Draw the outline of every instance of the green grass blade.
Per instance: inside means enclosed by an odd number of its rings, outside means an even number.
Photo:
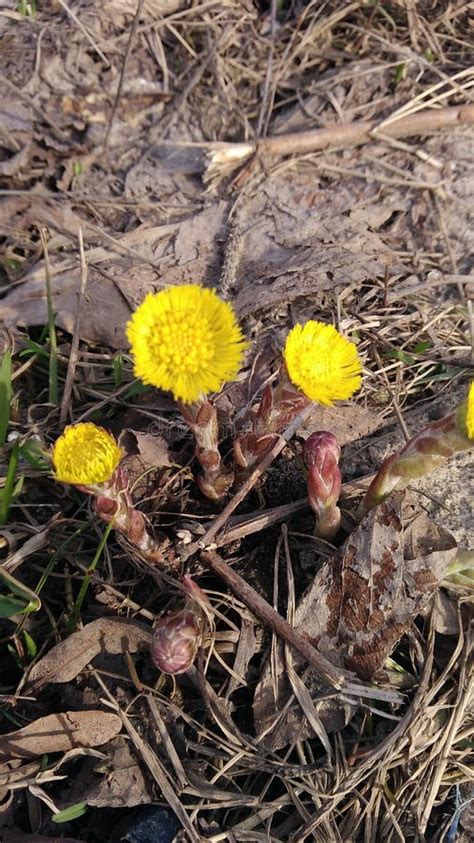
[[[107,526],[98,545],[95,555],[83,579],[80,590],[69,619],[67,626],[69,632],[75,631],[76,629],[83,603],[90,585],[91,579],[106,543],[110,533],[114,526],[114,521],[111,521]]]
[[[4,445],[6,438],[10,416],[10,406],[13,392],[12,387],[12,357],[11,350],[9,349],[3,354],[0,366],[0,447]]]
[[[87,802],[79,802],[55,814],[53,814],[51,818],[53,822],[58,824],[65,822],[69,822],[80,817],[86,813],[87,809]]]
[[[0,502],[0,525],[6,524],[10,508],[14,493],[15,487],[16,474],[18,466],[20,445],[18,439],[13,446],[10,456],[5,485],[1,493]]]

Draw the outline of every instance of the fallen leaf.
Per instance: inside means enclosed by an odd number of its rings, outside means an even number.
[[[338,443],[342,446],[355,441],[374,432],[384,423],[384,419],[381,415],[356,404],[339,404],[337,408],[327,408],[315,405],[314,410],[298,431],[298,435],[305,439],[317,431],[330,431],[336,436]]]
[[[314,301],[314,293],[341,286],[358,285],[371,278],[384,276],[388,258],[393,265],[393,255],[377,233],[371,231],[368,221],[350,217],[350,211],[361,203],[360,187],[340,185],[322,188],[302,168],[296,171],[282,173],[265,183],[264,188],[248,202],[246,215],[242,223],[241,242],[233,272],[237,311],[243,316],[309,295]]]
[[[229,237],[230,202],[218,200],[201,211],[169,225],[143,225],[112,238],[66,205],[33,198],[27,203],[24,197],[11,197],[3,206],[0,233],[21,243],[21,231],[31,250],[30,233],[32,226],[44,225],[61,236],[49,242],[53,292],[57,326],[71,333],[74,329],[80,276],[77,242],[79,226],[83,229],[89,267],[88,288],[79,330],[82,339],[106,344],[115,348],[126,348],[125,327],[131,311],[151,291],[171,284],[198,283],[219,288],[222,265],[222,245]],[[283,176],[274,179],[250,201],[243,230],[237,238],[239,247],[233,260],[231,285],[235,290],[235,307],[241,318],[298,299],[306,299],[321,291],[358,284],[384,275],[390,251],[364,219],[350,218],[347,213],[353,205],[353,194],[340,198],[341,191],[309,190],[303,177]],[[47,320],[44,262],[40,261],[3,297],[1,310],[5,325],[12,330],[17,326],[44,325]]]
[[[36,693],[44,684],[68,682],[75,678],[88,663],[101,653],[115,654],[135,652],[149,647],[151,642],[151,630],[146,626],[137,622],[118,618],[102,618],[88,624],[81,630],[72,634],[68,638],[54,646],[32,669],[28,677],[24,693]]]
[[[92,747],[101,745],[108,742],[120,732],[122,725],[120,718],[116,714],[95,710],[76,712],[72,711],[54,714],[43,717],[14,732],[0,736],[0,760],[12,758],[33,758],[43,754],[67,751],[74,747]]]
[[[125,450],[128,458],[135,457],[142,471],[146,471],[152,469],[168,468],[172,466],[169,453],[168,444],[165,439],[161,436],[150,433],[137,431],[130,428],[123,429],[119,436],[119,443]]]
[[[4,161],[0,162],[0,176],[6,177],[16,175],[22,171],[24,171],[29,160],[30,154],[31,144],[27,143],[22,149],[11,157]]]
[[[446,569],[457,553],[456,541],[448,532],[409,505],[403,507],[404,493],[393,496],[371,512],[349,537],[339,552],[324,563],[297,606],[294,624],[333,664],[353,670],[363,679],[370,679],[376,674],[417,615],[426,609]],[[266,664],[255,694],[254,713],[256,729],[259,734],[271,730],[265,737],[265,744],[276,749],[297,738],[309,737],[313,732],[300,707],[291,702],[291,689],[287,674],[283,650],[280,645],[278,652],[276,676],[272,676],[270,664]],[[319,702],[318,698],[324,691],[315,672],[307,668],[303,678],[315,701],[315,710],[326,730],[331,731],[342,726],[350,714],[350,709],[334,701]],[[293,655],[293,668],[301,674],[306,669],[300,657]],[[288,709],[272,732],[271,724],[289,704]],[[273,691],[274,681],[277,689],[276,699]]]
[[[129,23],[130,17],[136,14],[137,7],[136,0],[105,0],[102,6],[102,13],[111,17],[116,25]],[[177,11],[184,6],[183,0],[145,0],[141,13],[141,17],[145,18],[149,16],[155,19],[160,19]],[[121,22],[117,20],[117,15],[127,15],[126,21]]]
[[[146,780],[137,762],[130,751],[130,744],[124,736],[118,735],[112,742],[102,747],[101,753],[106,755],[101,761],[91,758],[85,759],[79,773],[71,784],[71,789],[68,793],[67,800],[61,803],[62,810],[78,802],[86,802],[89,806],[116,808],[132,807],[150,803],[152,799]]]
[[[436,632],[445,635],[458,635],[460,630],[460,616],[455,603],[449,596],[441,590],[437,591],[433,612],[433,625]]]

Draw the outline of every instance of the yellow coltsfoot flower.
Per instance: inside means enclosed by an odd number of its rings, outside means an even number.
[[[55,443],[52,455],[55,476],[58,481],[75,485],[90,486],[107,482],[113,475],[125,452],[119,446],[113,436],[103,428],[89,422],[67,426],[63,433]]]
[[[297,324],[288,335],[283,353],[289,377],[293,384],[299,388],[308,398],[325,406],[332,406],[335,401],[348,399],[360,388],[361,382],[362,364],[355,345],[336,330],[333,326],[316,321],[310,320],[303,325]]]
[[[474,380],[470,384],[466,404],[466,418],[465,422],[466,428],[466,433],[469,440],[474,440]]]
[[[145,383],[172,392],[175,399],[187,403],[196,402],[210,393],[219,391],[225,382],[234,379],[240,367],[246,343],[231,306],[220,299],[214,291],[194,284],[170,287],[154,294],[149,293],[134,313],[127,326],[127,336],[131,346],[135,375]]]

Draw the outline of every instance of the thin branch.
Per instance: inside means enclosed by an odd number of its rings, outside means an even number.
[[[84,304],[87,285],[88,273],[88,269],[85,257],[83,239],[82,228],[79,228],[78,236],[81,267],[81,274],[78,304],[71,346],[66,379],[61,405],[59,424],[61,430],[65,424],[71,397],[74,378],[77,362],[80,336],[79,332],[80,322]]]
[[[377,120],[355,122],[346,125],[334,124],[325,128],[302,132],[285,134],[263,138],[254,142],[232,143],[213,143],[208,145],[212,163],[212,155],[216,155],[216,163],[227,164],[234,162],[238,165],[251,155],[257,152],[263,156],[282,156],[294,154],[310,153],[331,148],[346,148],[364,144],[378,139],[377,132],[379,126],[383,128],[383,133],[386,137],[397,138],[430,134],[442,129],[458,126],[474,124],[474,104],[453,107],[438,109],[426,109],[388,123]]]
[[[346,694],[353,694],[386,701],[401,702],[402,698],[397,692],[388,691],[360,683],[351,681],[353,674],[334,666],[305,638],[295,629],[231,567],[214,551],[204,551],[201,555],[202,560],[208,568],[221,577],[233,591],[259,619],[272,628],[278,636],[297,651],[318,673],[321,678],[333,688]]]
[[[340,690],[344,687],[346,681],[344,672],[335,667],[292,627],[288,624],[286,620],[233,569],[214,551],[206,551],[201,554],[201,558],[210,569],[224,579],[231,589],[252,611],[259,618],[289,644],[294,647],[331,687]]]
[[[122,91],[124,80],[126,66],[131,47],[136,31],[143,6],[144,0],[138,0],[136,12],[131,27],[130,32],[123,59],[118,85],[106,134],[104,142],[104,152],[108,151],[107,150],[113,122],[115,117]]]
[[[291,423],[286,430],[278,439],[274,445],[243,484],[213,523],[199,542],[198,546],[203,549],[209,547],[218,533],[225,525],[230,516],[251,490],[259,479],[282,450],[311,412],[313,406],[310,402],[298,415]]]
[[[110,66],[110,62],[96,43],[91,35],[84,25],[72,9],[70,9],[65,0],[59,0],[59,3],[63,9],[70,17],[78,27],[84,35],[103,62],[108,66]]]

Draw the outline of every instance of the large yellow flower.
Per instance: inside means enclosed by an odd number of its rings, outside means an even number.
[[[127,326],[127,335],[134,359],[134,372],[143,382],[172,392],[176,400],[191,404],[209,393],[219,391],[224,383],[235,378],[240,367],[246,343],[231,306],[219,298],[214,291],[192,284],[171,287],[155,294],[149,293],[134,313]]]
[[[326,406],[332,406],[334,401],[348,399],[361,385],[362,365],[355,345],[337,331],[333,326],[315,321],[309,321],[304,325],[297,324],[288,335],[284,351],[284,357],[290,379],[308,398]]]
[[[86,422],[66,427],[63,433],[55,443],[52,456],[56,480],[66,483],[87,486],[104,483],[110,479],[122,458],[124,453],[115,440],[105,429],[94,424]]]

